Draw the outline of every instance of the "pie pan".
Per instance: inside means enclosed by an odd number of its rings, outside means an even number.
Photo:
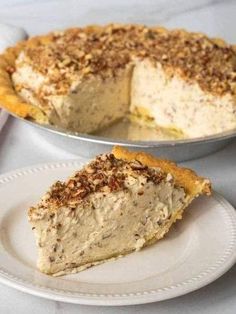
[[[36,122],[21,118],[13,114],[14,117],[33,128],[35,132],[44,137],[49,142],[67,151],[86,158],[91,158],[98,154],[110,151],[114,145],[119,145],[134,150],[140,150],[178,162],[185,161],[202,157],[215,152],[221,149],[231,142],[236,135],[236,129],[235,129],[218,134],[210,136],[191,139],[166,140],[148,141],[139,141],[123,140],[110,138],[94,135],[85,134],[67,131],[51,125],[40,124]]]
[[[91,135],[68,131],[48,124],[48,119],[45,114],[39,108],[27,103],[18,95],[14,89],[7,69],[13,66],[16,58],[20,51],[24,48],[25,42],[19,42],[16,47],[7,49],[5,53],[0,56],[0,82],[3,86],[0,86],[0,105],[18,119],[22,120],[30,125],[47,140],[55,145],[80,156],[89,158],[104,152],[110,151],[112,146],[117,145],[123,146],[135,150],[139,150],[173,160],[178,162],[202,157],[211,153],[213,153],[227,145],[236,135],[236,129],[234,129],[206,137],[202,137],[191,139],[163,140],[151,141],[136,141],[113,138],[109,138],[95,135]],[[49,36],[41,36],[40,39],[37,37],[31,39],[31,44],[47,41]]]

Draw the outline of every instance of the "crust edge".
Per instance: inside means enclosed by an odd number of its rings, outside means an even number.
[[[49,122],[47,117],[45,113],[39,108],[23,100],[17,93],[14,88],[11,78],[10,74],[8,72],[8,68],[15,66],[15,61],[20,52],[24,49],[25,45],[31,42],[32,45],[36,45],[39,40],[37,36],[31,40],[27,40],[19,42],[15,47],[11,47],[6,49],[4,53],[0,55],[0,107],[8,111],[13,114],[25,119],[34,120],[41,124],[48,124]]]
[[[149,154],[142,152],[129,151],[123,147],[117,146],[113,146],[112,152],[116,158],[124,159],[129,161],[133,160],[137,160],[141,162],[141,163],[150,167],[157,167],[166,173],[171,173],[174,177],[177,184],[183,186],[189,195],[191,197],[195,197],[200,194],[211,195],[211,185],[210,180],[203,177],[197,175],[194,171],[190,169],[177,166],[177,164],[171,161],[163,159],[160,159]]]

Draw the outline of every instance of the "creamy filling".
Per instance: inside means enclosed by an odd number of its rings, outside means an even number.
[[[49,101],[55,109],[61,121],[61,125],[66,128],[80,132],[89,133],[102,129],[125,116],[128,112],[129,108],[129,97],[130,83],[131,69],[129,68],[123,70],[114,78],[103,80],[95,77],[84,81],[73,88],[73,92],[66,96],[48,96]]]
[[[69,269],[107,259],[113,257],[126,254],[134,250],[138,250],[144,246],[147,242],[154,239],[156,234],[163,228],[163,236],[165,232],[164,226],[173,214],[184,207],[186,195],[183,189],[175,187],[169,174],[168,178],[157,185],[142,176],[136,178],[129,176],[126,180],[126,189],[116,192],[106,194],[99,192],[90,195],[85,202],[74,210],[65,207],[58,209],[55,214],[48,212],[43,216],[41,211],[38,217],[37,213],[31,218],[31,222],[35,229],[39,250],[38,266],[41,271],[52,274]]]
[[[235,102],[232,95],[228,94],[219,96],[203,91],[197,83],[189,83],[178,75],[168,76],[159,63],[155,65],[148,60],[135,60],[135,66],[131,65],[119,72],[115,78],[103,80],[97,76],[86,80],[74,82],[68,95],[57,95],[53,84],[49,84],[46,77],[34,71],[24,58],[24,53],[21,53],[17,61],[17,70],[12,77],[14,83],[21,96],[27,101],[42,108],[47,114],[51,123],[72,130],[84,133],[92,133],[105,128],[126,115],[130,111],[136,122],[153,128],[160,127],[173,131],[176,137],[187,137],[191,138],[216,134],[236,127],[236,115]],[[38,97],[39,93],[47,95],[43,100]]]
[[[187,82],[179,76],[175,75],[168,77],[160,64],[154,65],[148,60],[137,61],[133,73],[131,87],[131,105],[130,110],[133,114],[143,118],[144,122],[151,125],[155,125],[169,129],[172,129],[184,134],[187,137],[191,137],[205,136],[231,129],[236,127],[236,110],[235,103],[232,96],[228,94],[223,96],[216,96],[206,92],[202,91],[198,84],[191,84]]]
[[[117,73],[116,77],[104,80],[99,77],[94,77],[81,81],[74,82],[67,95],[58,95],[53,85],[48,83],[46,78],[41,74],[34,71],[33,67],[21,61],[25,58],[24,53],[21,53],[17,61],[17,71],[12,75],[12,79],[16,87],[18,92],[26,101],[39,107],[46,112],[51,123],[67,129],[84,133],[90,133],[102,129],[125,116],[129,112],[130,92],[130,87],[132,67],[128,66]],[[45,94],[43,99],[39,96]]]

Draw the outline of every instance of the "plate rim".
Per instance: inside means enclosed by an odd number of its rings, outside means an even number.
[[[117,294],[105,294],[87,293],[71,292],[60,289],[55,289],[38,285],[31,282],[8,273],[0,266],[0,282],[21,291],[37,296],[52,300],[78,304],[112,306],[142,304],[160,301],[180,296],[198,289],[212,282],[221,276],[231,268],[235,264],[236,260],[236,212],[233,206],[222,196],[215,191],[212,196],[214,198],[222,205],[231,222],[231,227],[230,225],[232,240],[225,254],[212,266],[206,269],[196,276],[176,284],[154,290],[131,293]],[[80,160],[71,160],[38,164],[14,170],[1,175],[0,176],[0,185],[8,183],[20,176],[29,175],[33,173],[64,167],[63,168],[78,166],[82,166],[86,161],[85,157]]]

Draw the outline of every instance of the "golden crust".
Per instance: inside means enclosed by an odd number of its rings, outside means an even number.
[[[176,183],[184,188],[189,195],[189,196],[194,197],[200,194],[204,194],[209,195],[211,194],[211,185],[209,180],[199,176],[191,169],[178,167],[175,163],[167,160],[159,159],[151,155],[147,154],[143,152],[132,152],[125,149],[119,146],[115,146],[112,150],[112,152],[117,159],[123,159],[129,161],[134,160],[138,160],[143,164],[149,167],[157,167],[161,169],[165,173],[169,173],[174,176]]]
[[[22,118],[28,119],[32,119],[38,122],[43,124],[48,123],[48,119],[44,112],[37,107],[24,101],[18,94],[15,90],[12,82],[10,73],[11,69],[15,67],[15,61],[18,56],[20,52],[25,47],[26,41],[22,41],[17,44],[14,48],[8,48],[4,54],[0,55],[0,106],[10,112]]]

